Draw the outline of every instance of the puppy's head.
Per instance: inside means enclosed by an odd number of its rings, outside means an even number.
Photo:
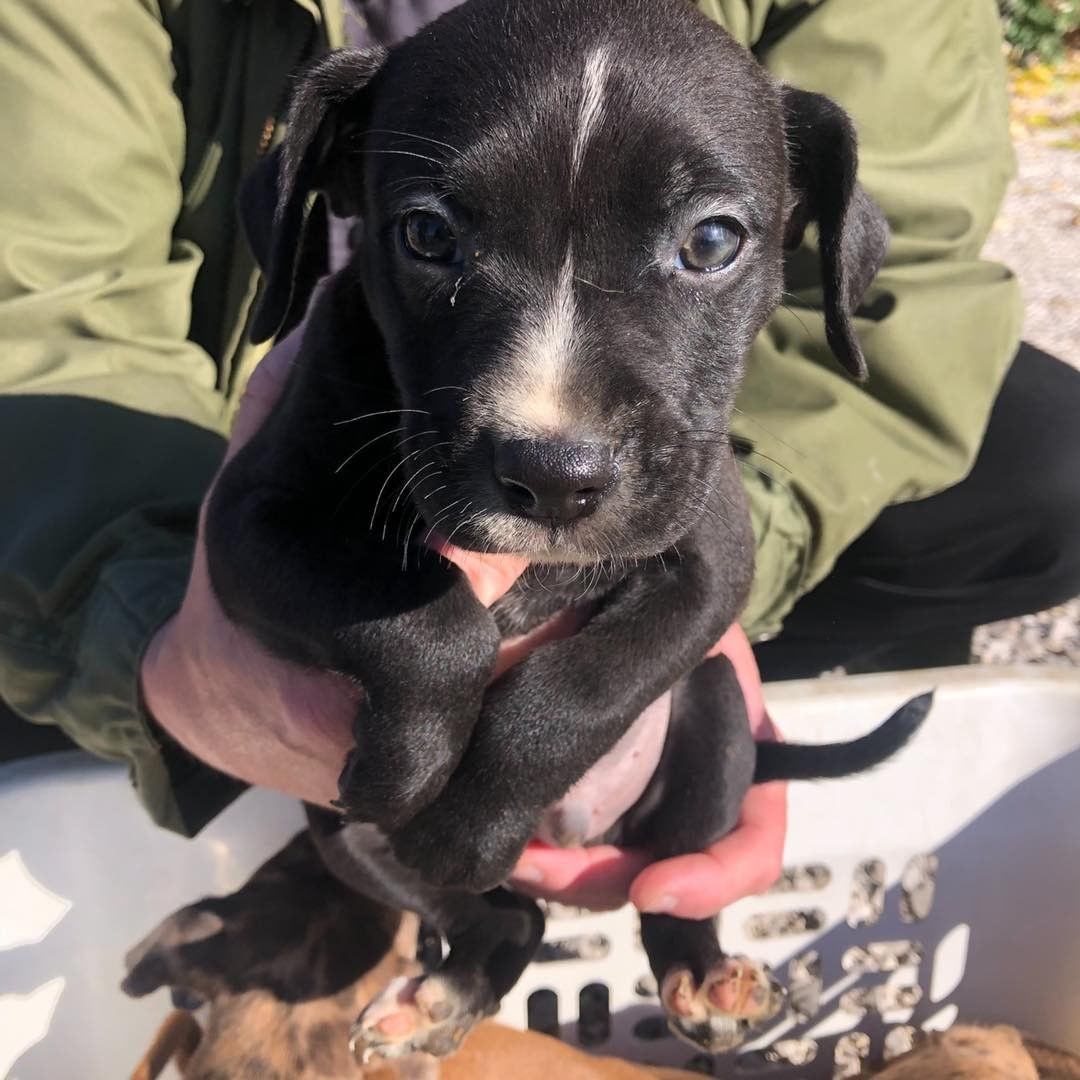
[[[749,346],[781,298],[784,249],[798,244],[809,222],[819,229],[828,339],[840,362],[857,378],[866,372],[849,317],[883,259],[888,234],[880,213],[855,183],[856,145],[850,122],[837,106],[817,95],[781,87],[724,33],[682,0],[549,0],[544,4],[470,0],[391,53],[347,52],[331,56],[307,75],[297,94],[281,160],[275,253],[256,333],[269,337],[296,305],[294,265],[308,194],[322,189],[336,213],[363,217],[364,242],[346,273],[384,336],[407,430],[414,500],[427,521],[463,546],[524,553],[535,560],[578,561],[661,552],[691,529],[729,452],[728,421]]]
[[[257,870],[236,892],[225,897],[204,899],[173,912],[127,954],[123,991],[138,998],[168,986],[179,1008],[209,1007],[204,1035],[190,1022],[174,1017],[161,1030],[136,1077],[153,1076],[176,1049],[183,1075],[191,1080],[213,1080],[225,1077],[288,1077],[294,1080],[367,1075],[349,1052],[349,1030],[357,1014],[391,978],[414,971],[408,954],[415,952],[415,923],[355,892],[329,873],[306,830]]]
[[[346,888],[326,870],[306,830],[258,869],[242,887],[229,896],[204,899],[174,912],[130,951],[125,959],[127,973],[121,988],[132,997],[142,997],[166,985],[184,1000],[199,1003],[259,991],[288,1004],[328,997],[347,989],[388,955],[401,921],[400,913],[385,908]]]

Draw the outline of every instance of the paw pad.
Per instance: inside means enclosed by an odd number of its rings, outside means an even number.
[[[381,1060],[399,1060],[419,1053],[441,1058],[454,1051],[479,1017],[465,1007],[450,984],[436,975],[418,978],[399,977],[393,980],[362,1012],[353,1026],[350,1048],[365,1065]]]
[[[785,1001],[783,989],[764,966],[744,957],[727,957],[706,973],[705,977],[699,984],[688,969],[675,969],[664,980],[660,994],[672,1031],[693,1046],[711,1053],[727,1052],[740,1045],[751,1031],[776,1016]]]

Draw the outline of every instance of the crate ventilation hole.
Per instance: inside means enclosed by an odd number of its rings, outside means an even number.
[[[787,1019],[773,1044],[737,1055],[737,1072],[749,1074],[763,1069],[806,1066],[819,1056],[819,1038],[838,1035],[833,1054],[834,1080],[858,1075],[871,1053],[871,1038],[866,1032],[850,1029],[869,1013],[887,1020],[890,1014],[908,1014],[924,999],[918,975],[926,950],[917,939],[872,941],[847,948],[841,957],[842,979],[829,990],[825,986],[820,955],[812,949],[793,957],[787,965],[788,1002]],[[846,920],[851,928],[874,926],[883,918],[887,896],[886,864],[879,857],[862,860],[853,871]],[[899,882],[899,916],[903,923],[914,924],[927,918],[933,906],[939,863],[936,854],[914,856],[906,863]],[[803,904],[788,910],[751,915],[743,925],[747,937],[759,940],[788,937],[822,930],[829,921],[823,908]],[[966,962],[969,928],[961,924],[950,931],[935,948],[927,1000],[937,1005],[959,985]],[[600,1048],[611,1039],[610,991],[605,983],[594,980],[578,992],[576,1036],[581,1047]],[[578,934],[546,941],[536,960],[542,964],[603,960],[611,954],[611,941],[603,934]],[[789,896],[819,892],[832,883],[832,871],[821,863],[786,868],[768,895]],[[559,993],[543,987],[530,994],[527,1005],[528,1028],[559,1036]],[[897,1017],[884,1034],[882,1055],[886,1060],[910,1049],[917,1029]],[[632,1030],[634,1039],[643,1045],[673,1038],[661,1011],[639,1018]],[[955,1018],[955,1007],[947,1004],[922,1023],[924,1030],[945,1030]],[[633,991],[639,999],[654,1001],[658,990],[652,974],[638,976]],[[695,1055],[682,1065],[689,1071],[713,1076],[715,1061],[707,1055]],[[552,903],[545,906],[550,921],[580,916],[588,912]],[[791,1029],[819,1020],[809,1035],[795,1036]],[[868,976],[887,975],[886,981],[864,986],[853,985]]]

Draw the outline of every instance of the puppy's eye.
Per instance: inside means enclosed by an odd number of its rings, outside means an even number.
[[[743,242],[743,234],[739,226],[728,218],[712,218],[695,225],[680,250],[677,261],[679,268],[701,273],[709,273],[725,268],[733,262],[741,249]]]
[[[448,221],[438,213],[426,210],[411,210],[402,219],[402,235],[405,246],[412,255],[428,261],[448,264],[457,261],[460,253],[457,239]]]

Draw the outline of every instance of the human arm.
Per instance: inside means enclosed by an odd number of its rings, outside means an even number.
[[[0,697],[31,722],[60,725],[79,746],[130,765],[136,789],[158,822],[192,832],[236,792],[236,785],[186,764],[173,777],[138,699],[138,664],[151,632],[179,605],[189,571],[197,507],[224,451],[224,403],[211,357],[187,339],[190,298],[201,255],[193,246],[173,244],[173,224],[180,207],[185,124],[174,91],[170,43],[152,4],[134,0],[92,0],[76,7],[63,0],[29,0],[0,9],[0,98],[4,103],[5,168],[0,175],[0,519]]]

